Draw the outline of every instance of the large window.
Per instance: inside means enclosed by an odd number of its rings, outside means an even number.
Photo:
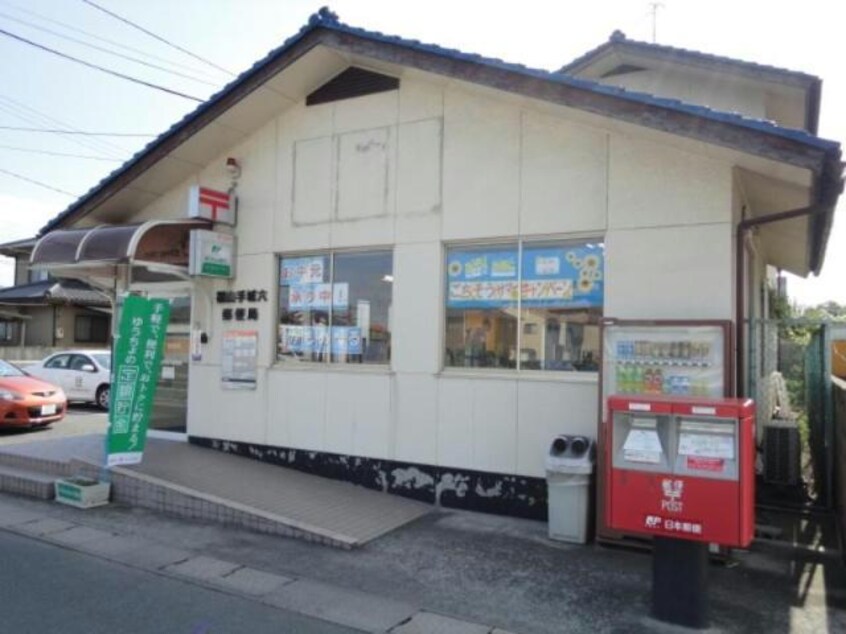
[[[18,344],[18,322],[12,321],[0,321],[0,345]]]
[[[387,364],[390,360],[390,320],[393,274],[391,251],[327,253],[280,258],[279,318],[277,356],[281,360],[367,364]]]
[[[602,315],[604,278],[604,249],[602,243],[557,241],[541,242],[523,241],[491,245],[449,248],[447,252],[446,341],[446,367],[479,367],[558,371],[597,371],[600,345],[598,323]]]

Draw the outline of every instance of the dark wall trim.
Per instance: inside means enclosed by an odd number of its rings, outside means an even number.
[[[547,520],[547,488],[545,479],[450,468],[403,462],[230,441],[203,437],[190,436],[189,441],[193,444],[323,477],[350,482],[364,487],[446,507],[539,520]]]

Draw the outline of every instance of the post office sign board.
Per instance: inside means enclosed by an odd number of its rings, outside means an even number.
[[[235,236],[218,232],[197,229],[190,232],[190,256],[189,271],[190,275],[230,279],[234,277],[235,272],[236,241]]]

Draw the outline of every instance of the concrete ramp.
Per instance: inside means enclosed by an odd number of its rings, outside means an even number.
[[[257,531],[294,537],[344,548],[357,547],[426,514],[433,506],[335,481],[177,441],[150,438],[142,465],[112,469],[113,501],[189,518],[245,527]],[[61,475],[78,474],[97,476],[102,459],[104,438],[100,434],[18,444],[0,449],[0,467]]]

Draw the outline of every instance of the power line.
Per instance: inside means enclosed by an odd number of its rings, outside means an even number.
[[[234,73],[178,45],[173,43],[151,31],[95,3],[90,0],[81,0],[86,4],[134,28],[175,49],[209,65],[233,77]]]
[[[69,36],[48,28],[37,25],[4,13],[0,12],[0,17],[8,19],[33,29],[35,29],[89,48],[154,69],[213,87],[218,87],[219,83],[214,83],[194,77],[188,74],[166,68],[162,66],[127,55],[122,54],[97,45],[86,42],[80,39]]]
[[[53,191],[65,195],[75,198],[79,198],[78,194],[74,194],[30,178],[2,168],[0,168],[0,172],[18,179]]]
[[[58,56],[78,63],[90,68],[151,88],[170,94],[201,103],[202,99],[156,84],[149,82],[88,62],[53,49],[2,29],[0,29],[1,34]]]
[[[196,74],[197,73],[204,75],[210,79],[215,79],[210,74],[198,68],[164,58],[147,52],[104,37],[76,27],[67,23],[45,16],[33,11],[6,1],[2,3],[10,8],[32,16],[43,21],[57,25],[67,30],[78,33],[122,49],[136,53],[148,58],[156,60],[175,67],[181,68]]]
[[[72,131],[78,130],[78,128],[56,118],[39,111],[35,108],[19,101],[7,95],[0,94],[0,109],[10,113],[17,118],[22,120],[31,125],[46,127],[57,127],[61,129]],[[127,150],[112,142],[91,137],[67,137],[71,142],[99,153],[120,157],[125,156]]]
[[[21,127],[0,125],[0,130],[4,130],[28,132],[48,133],[68,135],[99,136],[124,137],[155,137],[155,134],[130,133],[110,132],[97,132],[48,128]]]
[[[56,152],[44,150],[40,150],[31,148],[23,148],[14,146],[0,145],[0,149],[10,150],[31,153],[62,157],[115,162],[120,162],[122,159],[89,155],[84,155],[69,153]]]

